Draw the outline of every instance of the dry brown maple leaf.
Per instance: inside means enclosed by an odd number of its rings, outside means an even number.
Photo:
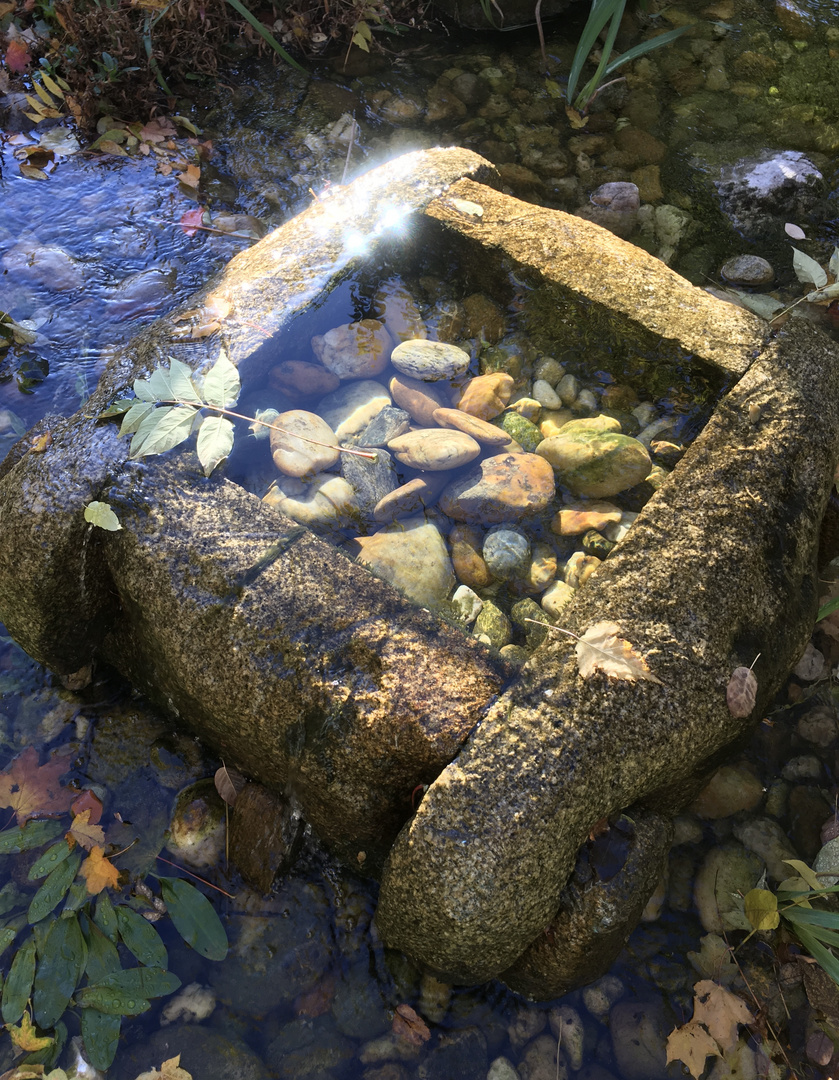
[[[726,698],[729,711],[734,717],[744,718],[750,715],[754,709],[756,702],[756,696],[758,685],[756,676],[750,668],[738,667],[733,671],[726,689]]]
[[[704,1071],[707,1057],[711,1055],[722,1057],[720,1050],[716,1042],[702,1025],[693,1020],[672,1032],[667,1039],[667,1063],[678,1060],[684,1063],[693,1077],[699,1080]]]
[[[724,1054],[730,1052],[738,1041],[738,1025],[747,1025],[754,1022],[754,1017],[743,1000],[719,984],[711,980],[703,980],[694,985],[695,996],[693,1021],[704,1024]]]
[[[76,815],[70,829],[66,835],[67,840],[71,843],[75,842],[88,851],[98,845],[102,845],[105,840],[104,830],[99,825],[89,823],[92,811],[88,809]]]
[[[643,658],[630,642],[620,637],[620,626],[612,621],[601,621],[592,625],[577,642],[576,650],[577,664],[580,675],[584,678],[588,678],[598,670],[610,677],[632,682],[643,680],[663,685],[660,680],[651,671]]]
[[[38,764],[38,751],[33,747],[29,747],[16,758],[6,772],[0,774],[0,806],[13,807],[19,826],[34,817],[56,817],[67,811],[79,792],[59,785],[59,779],[71,768],[67,756],[55,756],[42,766]]]
[[[106,887],[116,888],[118,884],[119,872],[115,865],[109,861],[101,847],[95,845],[89,855],[82,863],[79,870],[80,875],[85,879],[88,893],[92,895],[99,894]]]

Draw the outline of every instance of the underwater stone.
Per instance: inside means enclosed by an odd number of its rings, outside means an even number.
[[[355,494],[355,502],[365,520],[375,520],[374,513],[378,504],[398,486],[397,472],[391,456],[386,450],[379,448],[374,451],[375,460],[355,454],[346,453],[341,455],[341,475],[351,486]]]
[[[774,280],[774,270],[768,261],[760,257],[752,255],[740,255],[726,261],[721,268],[720,273],[723,279],[732,284],[750,287],[756,287],[769,284]]]
[[[474,590],[465,585],[459,585],[452,597],[452,602],[461,621],[468,625],[475,621],[483,606],[483,602]]]
[[[540,605],[549,617],[556,619],[569,602],[573,599],[575,590],[564,581],[554,581],[545,591],[540,600]]]
[[[514,387],[514,378],[505,372],[491,372],[471,379],[464,387],[457,405],[458,409],[484,420],[490,420],[502,412],[509,401]]]
[[[410,427],[410,414],[404,410],[393,406],[385,406],[358,435],[358,445],[364,447],[385,447],[388,441],[406,432]]]
[[[492,600],[485,600],[482,609],[475,622],[473,629],[474,637],[486,637],[492,647],[499,649],[510,642],[512,637],[512,625],[506,614]]]
[[[536,453],[548,461],[557,473],[559,481],[575,494],[594,497],[615,495],[632,487],[644,480],[653,468],[647,449],[637,440],[621,434],[578,431],[566,434],[565,430],[559,434],[541,442]]]
[[[374,520],[382,523],[391,522],[402,516],[413,515],[433,506],[446,483],[445,474],[436,474],[431,472],[415,478],[396,488],[377,503],[373,511]]]
[[[462,584],[473,589],[483,589],[492,583],[492,577],[481,554],[483,541],[480,530],[466,525],[456,525],[449,535],[450,550],[455,572]]]
[[[277,416],[270,431],[270,446],[275,466],[286,475],[303,479],[309,479],[318,473],[328,469],[338,461],[340,454],[336,446],[336,437],[331,427],[319,415],[303,410],[291,410]]]
[[[340,385],[340,378],[333,372],[329,371],[321,365],[303,361],[288,361],[274,367],[269,373],[268,380],[271,386],[285,393],[302,397],[311,396],[321,396],[334,392]]]
[[[349,526],[359,513],[353,488],[346,480],[339,476],[324,473],[315,476],[308,485],[294,478],[282,479],[272,486],[263,498],[265,503],[278,509],[293,520],[319,531],[339,530]]]
[[[485,564],[493,576],[502,580],[508,580],[524,572],[529,563],[531,552],[529,538],[520,530],[505,526],[501,526],[489,530],[484,540],[482,553]]]
[[[386,281],[379,289],[374,297],[373,310],[375,317],[385,324],[386,329],[394,340],[401,342],[411,339],[425,338],[426,330],[414,299],[402,283],[398,281]]]
[[[506,432],[494,425],[470,414],[454,408],[439,408],[434,411],[433,418],[441,427],[452,428],[464,432],[483,445],[496,446],[506,446],[509,442],[509,438]]]
[[[393,341],[382,323],[373,319],[365,319],[360,321],[335,327],[323,335],[312,337],[312,348],[322,365],[343,379],[368,379],[382,373],[387,366],[393,346]]]
[[[401,373],[415,379],[426,382],[457,378],[467,371],[471,361],[469,354],[456,346],[442,342],[418,339],[403,342],[394,349],[390,359],[393,366]]]
[[[402,520],[368,537],[357,537],[354,542],[358,562],[394,586],[415,603],[428,607],[437,607],[446,600],[455,583],[454,573],[444,540],[436,525],[419,516]],[[353,545],[348,549],[353,552]]]
[[[464,432],[436,427],[412,431],[389,441],[388,448],[401,464],[423,471],[444,471],[458,468],[475,459],[481,452],[480,444]]]
[[[543,439],[542,433],[536,425],[515,411],[506,411],[498,421],[500,427],[528,453],[534,452]]]
[[[601,530],[610,523],[617,523],[621,521],[622,511],[612,503],[600,501],[566,503],[551,521],[551,530],[558,535],[567,536],[581,535],[592,529]]]
[[[344,440],[364,429],[378,414],[383,408],[392,404],[392,400],[385,386],[373,379],[346,383],[321,400],[317,408],[319,414],[333,430],[338,440]]]
[[[544,459],[534,454],[508,454],[486,458],[471,469],[467,474],[452,481],[441,494],[440,505],[444,512],[458,521],[491,524],[514,521],[544,509],[554,496],[555,483],[552,469]]]
[[[444,383],[436,384],[424,382],[401,374],[391,378],[389,385],[390,391],[396,404],[408,412],[414,421],[421,426],[430,428],[434,426],[433,414],[436,409],[451,405]]]

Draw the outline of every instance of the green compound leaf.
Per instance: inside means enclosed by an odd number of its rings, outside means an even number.
[[[827,283],[827,275],[819,263],[808,255],[793,247],[793,267],[798,280],[805,284],[812,284],[818,289],[823,288]]]
[[[5,1024],[16,1024],[23,1015],[31,993],[35,972],[35,960],[36,944],[34,938],[29,938],[14,957],[4,985],[0,1007]]]
[[[124,414],[119,433],[122,436],[135,433],[139,427],[141,423],[156,407],[154,403],[132,399],[132,405]]]
[[[142,966],[114,972],[97,981],[96,986],[103,989],[117,989],[133,995],[150,999],[169,995],[181,987],[181,981],[175,975],[159,967],[146,967]]]
[[[200,426],[197,439],[197,453],[205,475],[209,476],[216,467],[230,455],[234,441],[234,431],[233,424],[224,417],[216,415],[205,416]]]
[[[118,927],[116,915],[110,896],[105,892],[101,892],[97,899],[94,915],[94,923],[103,934],[115,945],[118,940]]]
[[[28,919],[30,923],[36,923],[43,919],[54,910],[66,894],[72,882],[78,871],[81,861],[81,854],[73,853],[54,870],[50,873],[31,901],[28,912]]]
[[[44,877],[70,856],[72,850],[66,839],[62,839],[47,850],[31,867],[28,874],[28,880],[33,881]]]
[[[34,984],[33,1009],[35,1020],[44,1030],[53,1027],[65,1011],[85,969],[87,957],[87,947],[77,918],[74,914],[54,920],[39,952],[39,960]]]
[[[124,415],[135,405],[137,399],[131,398],[121,398],[116,400],[104,410],[98,414],[97,419],[102,420]]]
[[[191,433],[193,421],[199,409],[186,406],[162,406],[147,415],[140,424],[132,439],[129,452],[131,459],[166,452],[187,439]]]
[[[93,501],[85,506],[84,518],[88,523],[108,531],[119,531],[123,528],[116,514],[107,502]]]
[[[225,408],[236,403],[241,389],[239,374],[237,369],[228,358],[226,353],[222,352],[215,364],[209,371],[204,379],[202,400],[209,405]]]
[[[95,1009],[103,1013],[115,1016],[135,1016],[147,1011],[150,1007],[149,1001],[119,988],[98,986],[88,986],[76,992],[75,999],[78,1005],[85,1009]]]
[[[81,1032],[88,1061],[95,1069],[105,1072],[113,1062],[118,1048],[121,1023],[121,1015],[110,1015],[93,1008],[86,1008],[82,1010],[81,1023]]]
[[[8,830],[0,835],[0,855],[16,853],[36,848],[53,839],[66,829],[60,823],[50,820],[30,820],[23,826]]]
[[[220,961],[226,958],[228,947],[226,932],[214,908],[204,895],[183,879],[160,877],[162,893],[170,916],[176,928],[184,940],[201,955],[208,959]]]
[[[201,400],[200,396],[193,382],[191,369],[185,364],[174,358],[170,358],[170,367],[168,371],[162,367],[156,368],[150,377],[147,384],[148,389],[154,396],[153,400],[160,401],[182,401],[195,402]]]
[[[134,910],[124,905],[119,905],[116,910],[116,917],[120,935],[125,945],[141,964],[163,968],[168,967],[168,954],[161,938],[151,923]],[[106,1013],[112,1010],[103,1009]]]
[[[779,925],[780,917],[778,910],[777,897],[770,891],[763,889],[753,889],[744,896],[744,907],[746,916],[753,928],[758,931],[766,931],[774,929]]]

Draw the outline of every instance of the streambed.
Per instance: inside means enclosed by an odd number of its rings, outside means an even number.
[[[460,1046],[475,1065],[474,1076],[484,1076],[490,1060],[501,1053],[518,1065],[526,1055],[531,1061],[550,1049],[537,1029],[547,1016],[546,1006],[525,1007],[520,1015],[518,1002],[505,992],[491,986],[478,991],[455,991],[447,1009],[448,993],[401,965],[395,957],[385,958],[373,934],[367,934],[372,892],[363,882],[342,878],[312,855],[280,893],[280,905],[304,938],[327,943],[297,984],[284,969],[270,976],[272,984],[284,981],[296,994],[290,998],[287,988],[267,1011],[269,1020],[250,1032],[254,1046],[280,1075],[344,1075],[361,1075],[365,1069],[384,1068],[389,1076],[411,1075],[418,1067],[422,1076],[442,1075],[462,1067],[451,1064]],[[814,827],[821,814],[828,815],[830,806],[823,793],[829,789],[835,730],[830,708],[820,701],[821,723],[791,713],[780,716],[771,729],[761,729],[750,764],[733,763],[738,789],[749,793],[748,806],[737,809],[750,816],[732,821],[727,815],[717,819],[718,806],[699,820],[686,816],[673,857],[673,875],[659,919],[639,931],[613,974],[623,982],[602,985],[603,998],[577,993],[565,1004],[576,1010],[585,1031],[583,1058],[567,1057],[570,1069],[580,1064],[592,1076],[598,1068],[629,1077],[642,1074],[624,1055],[620,1032],[638,1024],[640,1002],[656,1002],[650,1015],[660,1015],[660,1002],[675,1012],[662,1024],[665,1029],[689,1014],[694,970],[684,962],[685,950],[697,947],[700,930],[691,913],[690,881],[695,867],[711,858],[702,852],[717,850],[718,842],[747,835],[750,819],[764,822],[757,831],[775,838],[773,852],[788,852],[770,822],[776,820],[793,829],[797,853],[807,858],[814,854]],[[327,172],[338,181],[346,146],[320,156],[321,144],[315,140],[315,151],[300,148],[312,136],[305,123],[295,130],[295,120],[309,117],[305,97],[296,114],[282,116],[291,144],[283,146],[286,129],[268,136],[268,122],[260,133],[259,155],[242,148],[240,155],[260,175],[239,180],[237,209],[264,210],[268,221],[279,205],[269,206],[264,186],[269,171],[275,184],[282,171],[269,152],[286,153],[296,171],[287,173],[282,213],[309,198],[305,182],[322,180]],[[37,409],[71,411],[75,401],[67,408],[68,380],[75,380],[73,330],[69,329],[63,348],[53,353],[53,371],[27,399],[14,382],[5,383],[9,408],[29,422],[37,418]],[[388,1027],[387,1007],[411,1001],[426,1018],[437,1023],[434,1042],[407,1061],[394,1065],[395,1049],[370,1049],[369,1041]],[[6,703],[10,747],[28,742],[42,720],[33,718],[32,688],[39,685],[38,674],[10,650],[7,656],[11,677],[19,680],[16,694],[13,682]],[[225,983],[222,995],[230,1001],[230,1011],[220,1010],[209,1023],[222,1034],[246,1030],[253,1007],[237,999],[222,975],[195,970],[200,981]],[[186,292],[212,268],[212,237],[190,241]],[[46,689],[52,731],[63,733],[67,724],[86,713],[73,698],[57,714]],[[424,128],[397,129],[386,136],[390,146],[449,134],[438,120],[432,135]],[[99,342],[117,340],[121,333],[133,332],[121,317],[99,323]],[[190,204],[160,183],[161,202],[168,204],[174,220]],[[235,175],[236,146],[229,135],[224,168],[216,183]],[[368,307],[354,302],[335,316],[334,324],[368,313]],[[321,1004],[304,1002],[296,995],[311,983],[322,988]],[[370,116],[371,142],[384,139],[382,121]],[[282,958],[299,943],[297,934],[281,942],[276,953]],[[829,242],[832,227],[828,221],[817,235],[823,244]],[[327,967],[337,970],[338,990],[330,990]],[[16,318],[30,318],[22,299],[13,310]],[[196,1074],[209,1075],[210,1062],[192,1066]],[[617,994],[610,1027],[601,1024]],[[356,153],[370,160],[370,153],[360,138]],[[347,1019],[349,1005],[367,1002],[355,1015]],[[178,1042],[171,1029],[165,1034],[174,1053]],[[89,709],[100,728],[108,728],[96,709]],[[50,183],[56,185],[71,162],[65,163]],[[762,786],[770,788],[771,801],[764,808]],[[377,1052],[391,1064],[376,1065]],[[154,248],[155,256],[169,255],[165,248]],[[532,43],[525,47],[531,59],[536,55]],[[707,244],[715,250],[716,238],[707,235]],[[194,958],[185,958],[185,971],[194,965]],[[269,111],[267,105],[257,116],[265,120]],[[311,1014],[323,1006],[324,1014],[314,1019]],[[527,1067],[521,1067],[522,1075],[536,1075]],[[30,191],[33,183],[15,180]],[[152,720],[152,727],[159,732],[161,721]],[[649,1064],[644,1065],[644,1075],[652,1075]],[[365,77],[381,83],[382,75]],[[689,399],[687,414],[697,406]],[[123,1075],[134,1076],[128,1064]],[[133,1036],[141,1040],[139,1025]],[[150,212],[158,214],[159,201]],[[503,72],[503,56],[497,62]],[[473,1075],[461,1070],[455,1075]]]

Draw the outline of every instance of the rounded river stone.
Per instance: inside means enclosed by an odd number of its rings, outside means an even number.
[[[454,345],[438,341],[417,339],[405,341],[397,346],[391,355],[391,364],[401,373],[409,377],[428,382],[432,382],[444,379],[453,379],[465,373],[468,369],[470,362],[470,355]]]
[[[575,494],[590,497],[612,496],[628,489],[644,480],[650,472],[652,463],[646,448],[638,440],[616,433],[577,431],[567,434],[563,432],[539,443],[536,453],[550,463],[562,483]]]
[[[721,268],[720,273],[724,280],[732,284],[750,287],[756,287],[769,284],[774,280],[774,270],[768,261],[760,257],[752,255],[740,255],[732,258],[725,262]]]
[[[484,540],[482,554],[487,567],[494,577],[504,580],[508,580],[522,573],[529,563],[531,551],[530,543],[526,535],[518,529],[507,526],[501,526],[490,530]]]
[[[440,505],[444,512],[457,521],[492,524],[519,520],[529,514],[537,513],[546,507],[554,496],[555,486],[553,470],[545,459],[535,454],[517,454],[507,453],[485,459],[462,476],[452,481],[441,494]]]
[[[355,543],[358,548],[357,560],[377,575],[395,586],[412,601],[426,607],[436,607],[445,601],[455,584],[455,577],[444,539],[437,527],[422,516],[401,520],[370,536],[356,538]]]
[[[328,423],[316,414],[303,410],[293,410],[278,414],[270,431],[270,444],[274,465],[286,475],[303,479],[309,479],[318,473],[327,470],[339,460],[340,453],[336,445],[336,435]]]
[[[455,408],[437,408],[433,414],[433,419],[443,428],[453,428],[464,432],[483,445],[496,446],[506,446],[509,442],[509,435],[504,431],[493,424]]]
[[[401,463],[421,471],[440,471],[454,469],[467,464],[479,455],[481,450],[480,444],[463,432],[442,428],[430,428],[409,432],[389,441],[388,448]]]
[[[312,348],[322,365],[341,379],[365,379],[381,374],[387,366],[393,346],[393,341],[382,323],[373,319],[365,319],[357,322],[336,327],[324,334],[312,337]]]

